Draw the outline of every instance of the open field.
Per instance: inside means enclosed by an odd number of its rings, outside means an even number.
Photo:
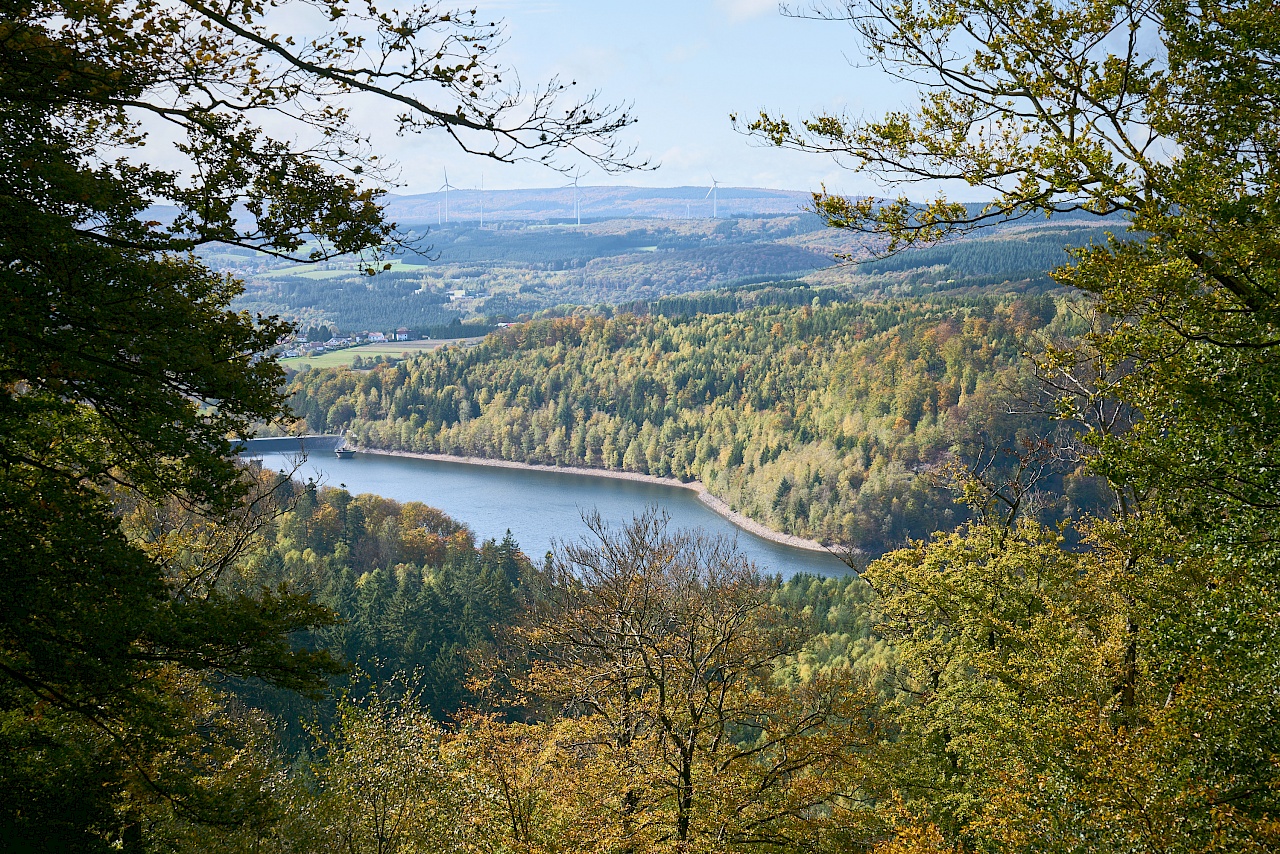
[[[430,339],[369,344],[325,353],[315,356],[303,356],[280,360],[282,365],[297,370],[306,364],[316,368],[349,367],[357,355],[367,359],[376,356],[398,358],[406,354],[411,355],[435,350],[442,346],[454,344],[465,345],[481,341],[482,337],[451,339]]]

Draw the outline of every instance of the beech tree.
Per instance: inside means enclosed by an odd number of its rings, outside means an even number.
[[[591,539],[560,547],[551,568],[541,610],[523,633],[532,655],[528,687],[562,717],[578,722],[571,734],[560,733],[560,743],[576,751],[606,793],[610,846],[622,850],[725,850],[762,845],[789,845],[820,835],[824,824],[813,815],[838,813],[847,753],[867,737],[861,725],[870,698],[857,690],[847,691],[821,679],[785,690],[773,678],[784,657],[802,646],[803,633],[770,602],[768,586],[732,543],[697,532],[668,530],[666,517],[651,510],[621,528],[611,528],[595,514],[587,518]]]

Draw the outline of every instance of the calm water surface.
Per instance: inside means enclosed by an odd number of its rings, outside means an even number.
[[[509,529],[525,552],[537,560],[551,548],[554,540],[578,540],[588,533],[581,519],[582,512],[596,509],[610,524],[626,523],[650,505],[666,510],[676,527],[699,527],[710,533],[728,535],[763,571],[790,576],[800,572],[824,575],[841,575],[848,571],[844,564],[832,556],[784,546],[744,532],[703,505],[692,491],[668,486],[571,474],[552,470],[527,470],[361,454],[347,460],[336,459],[331,452],[313,452],[296,475],[356,493],[372,493],[400,501],[419,501],[438,508],[470,527],[480,540],[503,537]],[[289,469],[295,454],[266,452],[254,455],[273,470]]]

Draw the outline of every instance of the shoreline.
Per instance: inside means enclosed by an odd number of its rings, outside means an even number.
[[[776,531],[732,509],[721,499],[711,494],[701,481],[683,482],[673,478],[666,478],[633,472],[570,466],[540,465],[481,457],[466,457],[435,453],[422,453],[355,447],[356,452],[373,455],[408,458],[472,465],[570,474],[591,477],[640,482],[669,487],[677,487],[695,492],[702,504],[740,529],[753,535],[777,544],[812,552],[834,554],[819,542]]]

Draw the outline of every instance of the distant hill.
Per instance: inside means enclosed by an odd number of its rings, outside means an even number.
[[[579,212],[584,221],[621,218],[702,219],[712,217],[712,199],[707,197],[709,187],[643,188],[639,187],[583,186],[578,189]],[[448,194],[449,222],[480,221],[482,204],[485,221],[563,221],[574,219],[574,189],[570,186],[557,188],[501,190],[453,189]],[[799,213],[811,200],[810,192],[721,186],[717,192],[716,213],[722,217],[762,216]],[[386,197],[388,216],[403,226],[439,224],[444,218],[445,192]]]
[[[246,291],[235,303],[236,309],[279,315],[306,325],[323,324],[347,331],[433,328],[463,319],[498,323],[568,306],[612,306],[677,315],[760,306],[945,294],[970,295],[995,291],[1040,292],[1054,287],[1047,272],[1070,259],[1064,248],[1104,240],[1106,230],[1123,231],[1123,221],[1075,217],[1010,222],[962,238],[877,260],[875,238],[826,226],[819,216],[802,210],[810,197],[807,192],[720,187],[715,218],[705,188],[579,187],[580,226],[573,221],[573,187],[503,191],[450,190],[448,223],[444,223],[444,193],[388,198],[389,216],[418,242],[395,258],[393,269],[375,277],[364,276],[356,259],[336,258],[317,265],[295,265],[231,247],[207,247],[201,254],[210,264],[245,278]],[[478,221],[483,200],[486,221]]]

